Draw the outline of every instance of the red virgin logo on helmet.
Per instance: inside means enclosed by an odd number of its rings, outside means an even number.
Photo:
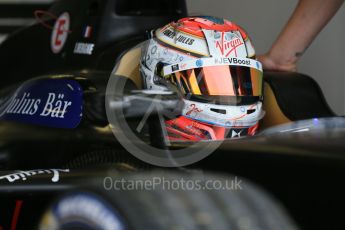
[[[222,32],[220,40],[216,41],[216,48],[220,51],[222,55],[227,57],[231,54],[234,53],[234,54],[237,58],[237,48],[243,45],[244,44],[242,40],[234,34],[232,33],[224,34],[226,33]]]

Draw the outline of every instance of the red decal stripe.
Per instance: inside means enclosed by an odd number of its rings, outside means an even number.
[[[17,199],[16,204],[12,220],[11,226],[11,230],[16,230],[16,228],[18,221],[21,209],[23,202],[22,200],[18,200]]]

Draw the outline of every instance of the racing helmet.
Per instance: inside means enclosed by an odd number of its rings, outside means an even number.
[[[167,90],[166,81],[174,85],[182,95],[184,103],[182,114],[172,119],[167,119],[165,122],[168,138],[172,141],[222,140],[226,138],[237,138],[248,135],[252,136],[257,132],[260,119],[265,115],[262,109],[263,73],[261,63],[255,59],[255,50],[246,32],[236,24],[225,19],[207,16],[199,16],[183,18],[151,32],[150,39],[143,48],[141,57],[140,70],[144,88],[154,90]]]

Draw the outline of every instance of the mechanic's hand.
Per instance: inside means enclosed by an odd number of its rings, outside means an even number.
[[[264,70],[279,71],[292,72],[296,72],[297,70],[297,64],[295,63],[285,63],[281,61],[276,60],[276,59],[271,57],[269,53],[265,53],[267,54],[259,55],[257,57],[258,61],[259,61],[262,63],[263,67]]]

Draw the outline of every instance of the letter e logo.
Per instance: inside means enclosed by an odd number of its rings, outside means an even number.
[[[55,53],[56,54],[60,52],[64,46],[67,40],[68,35],[69,31],[70,23],[70,17],[68,13],[66,12],[62,14],[61,14],[59,18],[56,21],[53,30],[51,38],[51,48],[54,54]]]

